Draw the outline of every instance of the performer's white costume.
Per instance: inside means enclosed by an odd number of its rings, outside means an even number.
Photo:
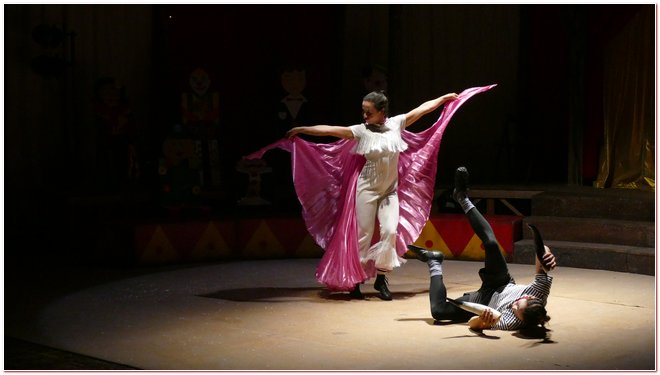
[[[362,264],[366,264],[372,259],[377,269],[381,271],[389,271],[405,262],[403,258],[399,257],[396,250],[396,237],[399,220],[399,202],[397,193],[398,181],[398,167],[399,153],[407,149],[407,145],[401,137],[401,133],[405,126],[406,119],[404,114],[387,119],[382,126],[360,124],[349,127],[358,142],[353,152],[364,156],[366,160],[358,178],[355,208],[356,212],[360,258]],[[376,216],[380,225],[380,241],[371,247],[372,238],[374,233]]]

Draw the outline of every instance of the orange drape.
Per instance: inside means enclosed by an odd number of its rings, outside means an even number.
[[[604,133],[599,165],[599,174],[593,185],[598,188],[615,187],[613,188],[655,189],[655,73],[654,69],[655,47],[654,8],[644,7],[631,20],[627,26],[606,46],[604,60]]]

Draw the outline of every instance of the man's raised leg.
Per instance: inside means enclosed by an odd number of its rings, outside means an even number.
[[[508,276],[508,269],[506,261],[499,248],[499,245],[491,226],[469,199],[468,194],[468,185],[469,173],[465,167],[458,167],[455,173],[455,187],[452,195],[454,200],[459,204],[468,218],[471,226],[474,231],[483,243],[485,250],[485,265],[481,272],[491,275],[503,274]]]

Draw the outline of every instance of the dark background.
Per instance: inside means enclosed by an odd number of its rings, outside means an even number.
[[[260,208],[244,208],[235,204],[246,192],[247,175],[235,170],[241,157],[278,139],[288,129],[277,122],[274,106],[285,94],[280,84],[280,68],[292,64],[304,67],[308,79],[304,93],[310,102],[309,124],[354,124],[360,122],[360,104],[364,91],[360,73],[366,65],[386,66],[392,114],[402,113],[445,93],[496,83],[498,87],[471,100],[457,114],[445,133],[439,157],[437,185],[449,185],[454,167],[463,163],[470,168],[473,183],[518,185],[555,184],[590,185],[596,177],[603,124],[603,52],[610,40],[640,12],[654,12],[654,5],[243,5],[5,5],[5,260],[126,261],[130,256],[114,253],[107,240],[130,243],[130,238],[117,238],[123,228],[137,222],[259,215],[299,214],[300,208],[293,191],[287,153],[276,151],[265,158],[274,170],[263,176],[262,195],[274,204]],[[174,215],[164,207],[158,165],[164,140],[181,121],[180,102],[190,71],[199,66],[207,70],[220,100],[219,137],[222,187],[205,189],[196,205],[204,208]],[[107,171],[97,160],[105,145],[93,115],[94,84],[100,77],[112,77],[123,86],[137,129],[133,138],[138,150],[141,175],[127,184],[108,183]],[[61,42],[46,47],[35,40],[34,31],[38,25],[54,26],[64,32]],[[428,115],[410,130],[418,131],[437,119],[438,112]],[[35,58],[48,56],[47,64],[35,66]]]

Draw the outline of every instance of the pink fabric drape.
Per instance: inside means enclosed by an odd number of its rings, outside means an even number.
[[[375,268],[360,265],[355,210],[355,199],[357,178],[365,161],[363,156],[351,153],[357,140],[341,140],[326,144],[310,142],[295,136],[292,140],[282,139],[245,157],[249,159],[262,158],[265,152],[275,148],[280,148],[292,153],[292,166],[294,186],[303,210],[302,214],[308,230],[314,239],[325,251],[316,271],[317,280],[333,291],[351,291],[355,285],[375,276]],[[401,135],[409,148],[399,155],[398,173],[399,177],[398,188],[400,218],[397,230],[397,252],[401,257],[407,250],[407,244],[413,243],[417,239],[429,217],[433,197],[437,167],[437,157],[443,133],[457,109],[474,95],[488,90],[497,85],[468,88],[460,93],[458,99],[445,104],[438,120],[429,128],[417,134],[404,130]]]

